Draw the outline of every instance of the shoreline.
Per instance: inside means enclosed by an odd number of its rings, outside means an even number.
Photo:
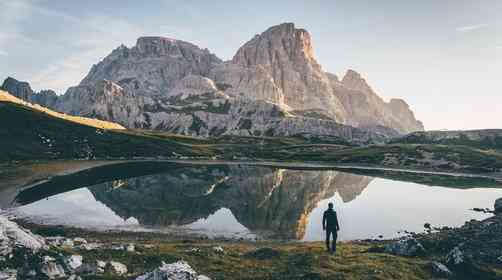
[[[487,174],[477,173],[469,173],[449,171],[441,171],[422,169],[414,169],[374,166],[347,164],[332,164],[320,162],[296,162],[274,161],[263,161],[225,160],[202,160],[168,159],[153,159],[111,160],[61,160],[38,162],[16,163],[20,166],[9,166],[15,168],[28,168],[31,166],[36,166],[66,163],[76,164],[77,166],[62,169],[52,173],[48,176],[41,176],[23,185],[21,190],[33,187],[48,181],[53,177],[71,175],[79,172],[116,164],[141,163],[150,162],[169,163],[185,165],[239,165],[256,166],[278,168],[308,170],[336,170],[350,173],[350,171],[372,171],[393,172],[409,174],[415,174],[447,176],[462,178],[469,178],[492,179],[502,184],[502,173],[491,173]],[[3,185],[0,181],[0,190]]]

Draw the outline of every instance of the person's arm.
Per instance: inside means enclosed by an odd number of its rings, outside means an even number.
[[[339,223],[338,220],[337,214],[335,211],[335,215],[336,227],[336,231],[339,231],[340,229]]]
[[[327,229],[326,228],[326,223],[327,217],[326,212],[324,212],[323,216],[322,227],[323,225],[323,230]]]

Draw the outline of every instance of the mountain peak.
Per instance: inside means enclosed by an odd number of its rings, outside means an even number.
[[[304,29],[297,29],[293,23],[283,23],[269,28],[261,34],[257,35],[238,50],[232,61],[234,63],[249,67],[260,64],[265,65],[272,65],[275,63],[280,63],[281,60],[286,59],[299,63],[306,61],[311,62],[315,62],[310,34]]]
[[[350,89],[367,93],[373,92],[373,91],[361,74],[355,71],[356,70],[348,69],[341,82],[345,87]]]

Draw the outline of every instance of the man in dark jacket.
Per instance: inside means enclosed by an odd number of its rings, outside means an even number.
[[[336,251],[337,232],[338,232],[340,228],[339,225],[336,211],[334,211],[333,207],[333,203],[329,203],[328,206],[329,206],[328,210],[325,211],[323,217],[323,228],[326,232],[326,243],[327,251],[330,251],[330,238],[331,234],[333,236],[333,240],[331,248],[331,253],[335,253]]]

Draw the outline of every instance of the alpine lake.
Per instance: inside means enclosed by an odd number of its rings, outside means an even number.
[[[481,220],[492,216],[488,211],[476,211],[472,209],[491,207],[496,199],[502,197],[502,183],[489,178],[383,170],[287,167],[240,163],[217,163],[211,164],[160,162],[133,162],[101,166],[62,176],[56,176],[29,186],[25,186],[7,201],[3,200],[0,208],[18,219],[36,224],[73,227],[99,231],[126,231],[163,233],[180,236],[260,240],[314,241],[323,240],[322,215],[330,201],[334,203],[340,223],[339,240],[388,239],[397,237],[413,232],[424,232],[424,224],[430,224],[432,228],[457,227],[472,219]]]

